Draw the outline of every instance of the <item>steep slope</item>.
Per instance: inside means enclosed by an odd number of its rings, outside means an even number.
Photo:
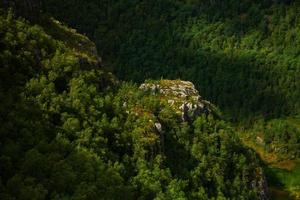
[[[1,13],[0,20],[1,70],[0,77],[0,107],[1,119],[0,138],[1,143],[0,152],[0,187],[1,199],[61,199],[70,197],[80,199],[94,199],[96,190],[105,198],[112,198],[110,189],[118,194],[122,193],[124,185],[118,172],[117,165],[113,166],[102,161],[97,153],[88,150],[84,145],[91,127],[93,116],[98,117],[105,113],[104,109],[98,113],[93,112],[93,107],[88,106],[93,101],[104,101],[104,91],[113,85],[114,79],[111,75],[99,69],[99,63],[84,62],[83,66],[81,60],[87,60],[79,55],[75,50],[65,45],[63,41],[56,40],[45,33],[41,27],[31,25],[22,19],[16,20],[11,13],[5,14]],[[94,131],[94,141],[101,142]]]
[[[121,79],[134,81],[140,84],[146,79],[183,79],[193,82],[202,95],[220,107],[224,114],[223,117],[239,124],[238,130],[243,141],[257,152],[266,163],[276,165],[283,163],[295,163],[299,158],[299,132],[294,128],[300,124],[297,120],[300,110],[300,61],[299,57],[300,49],[300,6],[299,1],[291,0],[249,0],[245,1],[227,0],[212,0],[208,1],[186,0],[152,0],[109,1],[103,0],[75,1],[71,0],[63,2],[55,0],[49,0],[44,5],[45,10],[81,31],[88,34],[99,47],[99,51]],[[277,185],[290,185],[279,183],[287,181],[278,181]],[[295,125],[290,125],[289,121],[296,121]],[[280,172],[277,177],[283,177]],[[300,190],[292,184],[295,190]]]
[[[218,1],[164,0],[155,0],[150,2],[146,0],[117,1],[111,2],[104,0],[88,0],[81,4],[76,1],[60,1],[53,0],[45,2],[45,9],[58,18],[86,33],[95,41],[104,57],[114,68],[116,73],[120,78],[141,83],[147,78],[158,79],[162,77],[172,79],[179,78],[193,82],[198,90],[211,101],[220,106],[233,121],[241,121],[246,118],[260,116],[267,118],[299,113],[300,86],[299,77],[300,64],[299,60],[300,38],[298,33],[300,25],[300,6],[298,1],[268,0],[235,1],[231,0]]]
[[[165,80],[152,82],[163,86],[163,91],[171,91],[167,96],[145,91],[132,84],[125,83],[119,84],[114,76],[101,68],[100,60],[96,55],[93,43],[83,36],[52,19],[46,18],[39,24],[48,24],[44,28],[39,25],[33,25],[21,18],[16,19],[11,12],[7,13],[1,11],[0,20],[0,97],[0,199],[7,199],[196,199],[267,199],[264,175],[256,156],[250,149],[243,147],[232,128],[224,122],[214,117],[212,105],[205,101],[197,99],[196,106],[207,104],[208,111],[202,110],[205,114],[192,115],[188,121],[182,119],[164,97],[175,102],[184,102],[185,100],[174,96],[176,90],[171,87],[175,85],[193,93],[185,96],[192,99],[198,93],[189,82]]]

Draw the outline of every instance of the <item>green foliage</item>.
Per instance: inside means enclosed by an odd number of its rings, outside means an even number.
[[[219,106],[235,121],[258,115],[262,115],[266,117],[275,117],[299,112],[300,85],[299,78],[299,33],[299,1],[272,1],[268,0],[258,1],[241,1],[228,0],[220,1],[212,0],[208,1],[182,0],[126,1],[89,0],[82,3],[75,1],[63,1],[51,0],[44,3],[45,10],[90,36],[96,43],[105,60],[113,66],[116,73],[121,79],[141,82],[148,78],[157,79],[161,78],[190,80],[194,83],[201,94]]]
[[[1,86],[0,90],[1,98],[1,127],[0,131],[1,145],[1,164],[0,168],[1,182],[1,199],[67,199],[71,198],[78,199],[93,199],[101,197],[106,199],[119,198],[124,191],[129,191],[121,174],[122,165],[115,161],[104,162],[106,140],[103,136],[103,129],[96,127],[98,116],[101,121],[106,118],[103,112],[94,113],[88,117],[89,112],[93,112],[93,105],[90,101],[105,102],[101,94],[108,86],[112,84],[110,75],[98,69],[90,70],[81,69],[79,58],[73,50],[65,46],[62,42],[55,40],[48,35],[39,26],[32,26],[23,20],[15,20],[12,13],[0,17],[1,46],[2,46],[0,54],[1,58]],[[99,103],[95,106],[108,107]],[[97,68],[96,64],[90,68]],[[98,146],[99,148],[91,150]]]
[[[164,159],[165,165],[168,169],[161,175],[161,171],[156,178],[155,174],[150,175],[155,179],[149,179],[150,172],[145,172],[146,168],[143,171],[143,177],[138,176],[139,183],[142,184],[148,183],[153,195],[154,191],[161,192],[157,186],[162,181],[168,182],[169,170],[174,177],[180,178],[176,181],[181,189],[179,194],[180,198],[195,199],[210,199],[225,198],[238,199],[259,198],[257,190],[251,187],[249,180],[255,177],[259,180],[258,169],[258,162],[255,155],[250,151],[242,147],[235,133],[225,122],[214,119],[211,115],[207,118],[204,116],[199,117],[192,126],[184,122],[180,122],[173,109],[170,110],[170,106],[161,102],[158,111],[156,107],[153,107],[151,97],[143,95],[138,92],[127,92],[127,96],[121,91],[123,99],[131,99],[131,102],[126,105],[127,110],[133,109],[130,113],[146,119],[142,121],[144,129],[151,128],[147,131],[153,131],[153,125],[149,127],[149,121],[162,123],[163,131],[162,135],[156,135],[159,133],[147,133],[139,128],[138,131],[144,134],[143,143],[137,143],[136,145],[144,144],[146,148],[135,147],[142,153],[138,154],[153,162],[154,170],[158,163],[157,159]],[[163,157],[156,157],[155,154],[162,152]],[[129,86],[125,84],[125,88],[120,90],[128,90]],[[148,190],[141,193],[151,195]],[[158,137],[155,143],[152,142],[154,137]],[[145,163],[141,161],[142,166],[145,167]],[[135,107],[129,107],[132,103]],[[153,116],[148,113],[156,113]],[[175,186],[168,185],[168,188]],[[160,95],[151,95],[155,97]],[[147,136],[148,142],[145,141]],[[248,160],[252,161],[251,165]],[[147,196],[153,198],[155,196]],[[168,191],[165,195],[169,194]],[[138,96],[139,98],[133,97]]]
[[[17,19],[10,13],[0,15],[0,46],[5,48],[0,49],[0,95],[1,126],[0,132],[0,199],[196,199],[259,199],[261,189],[257,183],[263,178],[257,173],[260,169],[258,161],[252,151],[241,146],[233,131],[225,122],[209,117],[201,116],[192,124],[182,122],[168,104],[160,100],[159,96],[151,95],[140,90],[134,84],[124,83],[117,85],[114,77],[99,67],[100,63],[94,59],[82,62],[87,54],[78,53],[78,49],[74,48],[74,42],[65,42],[53,38],[65,38],[61,35],[56,37],[54,32],[49,35],[39,26],[30,24],[22,19]],[[154,122],[162,123],[162,131],[155,128]],[[68,31],[63,31],[59,34],[72,34]]]
[[[291,192],[291,196],[283,196],[287,199],[290,197],[290,199],[295,199],[299,198],[300,192],[300,167],[298,162],[297,165],[291,170],[286,170],[275,168],[270,167],[266,169],[266,174],[269,178],[268,179],[270,186],[277,188],[282,188]]]
[[[292,123],[289,119],[277,119],[266,122],[258,123],[252,130],[253,140],[257,140],[258,134],[263,133],[263,137],[259,145],[262,145],[267,152],[272,153],[276,153],[280,159],[285,159],[289,158],[292,159],[299,158],[300,154],[300,132],[299,128]]]

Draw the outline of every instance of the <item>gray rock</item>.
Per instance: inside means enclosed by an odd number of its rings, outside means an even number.
[[[162,127],[161,123],[158,123],[158,122],[154,124],[156,128],[156,130],[160,133],[164,132],[162,131]]]
[[[176,103],[182,105],[178,108],[181,113],[181,119],[184,121],[189,121],[194,119],[202,114],[209,115],[212,111],[212,106],[210,102],[202,99],[195,87],[191,82],[185,81],[173,80],[175,81],[169,80],[160,80],[162,81],[157,81],[153,83],[145,83],[140,86],[140,89],[147,91],[151,91],[152,94],[155,95],[159,94],[168,97],[167,101],[171,106]]]

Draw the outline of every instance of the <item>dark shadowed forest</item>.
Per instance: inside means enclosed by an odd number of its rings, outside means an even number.
[[[300,199],[300,2],[293,0],[247,0],[243,1],[225,0],[128,0],[124,1],[94,0],[70,0],[66,1],[50,0],[0,0],[0,199],[17,200],[70,199],[121,199],[160,200],[209,199],[213,200],[246,199]]]

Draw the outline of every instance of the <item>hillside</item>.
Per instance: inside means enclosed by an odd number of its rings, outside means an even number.
[[[1,12],[0,21],[1,27],[0,31],[1,59],[1,91],[0,168],[0,199],[165,199],[212,199],[219,198],[242,199],[265,199],[267,195],[266,183],[262,169],[253,151],[243,147],[232,128],[226,123],[214,117],[211,110],[213,106],[201,99],[191,82],[164,80],[155,83],[160,84],[169,91],[173,91],[172,85],[188,89],[198,96],[196,105],[207,104],[208,109],[195,115],[187,122],[180,117],[167,102],[163,100],[161,95],[145,91],[132,84],[118,82],[116,78],[102,68],[101,59],[96,56],[93,44],[90,40],[50,18],[44,18],[40,24],[47,24],[44,29],[41,25],[33,25],[21,18],[17,19],[12,13]],[[185,101],[190,96],[187,92],[184,97],[165,96],[176,103]]]
[[[276,0],[250,1],[216,0],[207,1],[187,0],[134,0],[122,1],[90,0],[86,1],[2,0],[0,7],[0,199],[145,199],[201,199],[205,200],[246,199],[300,199],[299,173],[300,151],[300,71],[299,52],[300,5],[298,1]]]
[[[62,1],[51,0],[44,3],[45,10],[84,33],[88,34],[96,43],[103,58],[113,66],[117,76],[124,80],[130,80],[141,83],[146,79],[158,79],[163,78],[187,80],[193,82],[198,90],[212,102],[220,106],[228,118],[235,122],[261,116],[265,118],[270,118],[299,113],[300,83],[299,75],[300,69],[299,51],[300,47],[300,37],[298,33],[300,26],[300,5],[298,1],[273,0],[256,0],[242,1],[226,0],[222,1],[170,0],[155,0],[150,2],[145,0],[117,1],[113,2],[90,0],[83,4],[78,4],[78,1]]]
[[[141,84],[146,79],[182,79],[194,83],[196,88],[205,98],[219,107],[224,119],[233,123],[234,127],[244,144],[255,150],[267,166],[277,167],[269,178],[272,183],[275,175],[277,182],[276,189],[293,191],[299,193],[299,184],[297,180],[297,167],[293,171],[290,166],[295,166],[299,159],[300,135],[296,127],[299,127],[300,103],[300,64],[299,60],[300,44],[300,5],[298,0],[251,0],[245,1],[223,0],[200,1],[194,0],[160,0],[148,1],[144,0],[118,1],[111,2],[90,0],[82,5],[75,1],[70,1],[62,3],[56,0],[44,2],[45,11],[76,28],[81,32],[89,35],[99,48],[99,52],[120,79]],[[290,177],[293,184],[288,184],[281,174],[287,167],[290,171],[283,173]]]

